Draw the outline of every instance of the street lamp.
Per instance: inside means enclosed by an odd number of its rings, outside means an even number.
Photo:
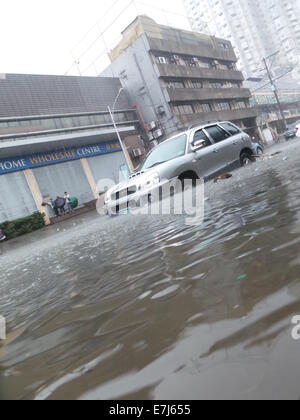
[[[123,144],[117,125],[114,118],[115,108],[118,100],[121,94],[124,90],[123,86],[119,91],[117,96],[115,100],[112,108],[109,106],[108,105],[108,109],[113,125],[115,130],[120,144],[124,155],[125,157],[126,163],[131,174],[132,171],[131,168],[130,160],[129,162],[127,151]]]

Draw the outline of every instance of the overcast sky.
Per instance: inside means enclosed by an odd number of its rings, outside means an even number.
[[[131,0],[1,0],[0,27],[0,73],[66,74],[67,69],[72,74],[96,75],[105,65],[106,60],[103,54],[105,48],[113,45],[117,40],[121,31],[137,14],[146,13],[162,23],[188,29],[188,23],[184,16],[184,11],[181,0],[139,0],[136,7]],[[71,68],[73,61],[71,54],[72,50],[75,58],[79,57],[80,63]],[[104,38],[99,35],[109,27]],[[167,13],[161,12],[158,8],[166,9]],[[98,20],[98,25],[94,26]]]

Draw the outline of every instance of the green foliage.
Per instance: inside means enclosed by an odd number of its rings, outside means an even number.
[[[9,239],[15,238],[22,235],[33,232],[44,227],[45,223],[43,214],[39,212],[35,212],[30,216],[19,219],[12,221],[7,221],[1,224],[0,225],[0,229],[2,229],[4,235]]]

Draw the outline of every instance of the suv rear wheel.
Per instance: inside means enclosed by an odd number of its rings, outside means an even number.
[[[252,153],[249,151],[244,151],[241,155],[240,162],[241,160],[241,165],[244,167],[250,165],[250,164],[255,162],[256,160]]]

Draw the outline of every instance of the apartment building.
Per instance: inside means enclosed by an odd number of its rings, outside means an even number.
[[[167,136],[192,124],[209,121],[224,120],[234,121],[243,128],[255,126],[256,111],[250,108],[250,102],[251,92],[243,87],[243,75],[236,67],[237,58],[230,42],[226,40],[192,32],[180,30],[158,24],[153,20],[145,16],[139,16],[123,33],[123,39],[117,47],[110,53],[111,65],[101,75],[119,77],[130,96],[132,102],[136,101],[141,109],[148,127],[150,140],[161,140]]]

